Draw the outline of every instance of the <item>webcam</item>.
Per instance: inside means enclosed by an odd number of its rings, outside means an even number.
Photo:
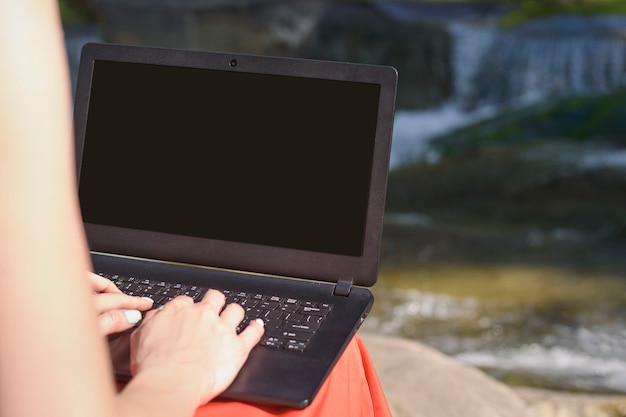
[[[231,67],[236,67],[237,65],[237,60],[233,58],[233,59],[230,60],[229,65]]]

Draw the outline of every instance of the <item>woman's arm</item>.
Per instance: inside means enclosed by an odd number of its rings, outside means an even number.
[[[231,305],[223,310],[223,295],[211,291],[202,303],[194,304],[186,296],[176,300],[162,311],[154,311],[136,332],[134,348],[135,377],[121,395],[116,394],[104,339],[100,334],[90,281],[84,278],[90,263],[77,200],[72,135],[70,86],[61,25],[56,0],[0,0],[0,279],[0,416],[96,417],[101,416],[190,416],[197,406],[215,397],[228,386],[263,333],[263,324],[254,322],[239,335],[234,331],[244,312],[239,305]]]
[[[104,342],[99,334],[88,281],[84,275],[90,268],[76,196],[72,135],[70,86],[57,2],[53,0],[0,0],[0,274],[3,286],[0,296],[0,399],[0,414],[8,416],[115,416],[115,392]]]

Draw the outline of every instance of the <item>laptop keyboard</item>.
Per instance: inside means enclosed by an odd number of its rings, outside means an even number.
[[[245,309],[245,317],[236,330],[239,332],[243,330],[252,319],[261,318],[265,324],[265,333],[259,345],[296,352],[304,351],[326,317],[332,309],[331,304],[308,301],[274,295],[224,290],[219,290],[226,295],[226,303],[237,303]],[[177,296],[184,295],[191,297],[195,302],[200,301],[208,289],[199,286],[136,278],[128,276],[114,275],[98,274],[109,279],[123,292],[130,295],[148,297],[154,300],[154,308],[158,308]]]

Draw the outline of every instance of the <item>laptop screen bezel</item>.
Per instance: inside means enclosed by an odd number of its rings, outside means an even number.
[[[393,67],[360,64],[262,56],[244,54],[208,52],[106,44],[89,43],[83,47],[75,95],[74,112],[77,169],[79,182],[89,105],[92,76],[95,62],[101,60],[212,69],[373,83],[380,85],[379,106],[375,137],[373,160],[363,245],[362,256],[348,256],[262,245],[192,237],[88,223],[83,223],[91,251],[143,258],[274,275],[333,282],[350,279],[355,285],[372,286],[377,280],[393,121],[397,79],[397,72]]]

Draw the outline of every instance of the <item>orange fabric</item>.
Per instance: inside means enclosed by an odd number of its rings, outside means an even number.
[[[214,401],[199,408],[196,412],[194,417],[242,417],[267,417],[271,416],[294,417],[314,417],[335,416],[348,417],[352,416],[367,417],[391,417],[390,410],[370,356],[362,341],[357,335],[351,342],[310,406],[302,410],[276,406],[259,405],[230,401]]]
[[[267,417],[271,416],[294,417],[317,417],[334,416],[349,417],[353,416],[366,417],[391,417],[391,412],[370,356],[361,338],[357,335],[350,343],[310,406],[301,410],[277,406],[244,403],[233,401],[214,401],[198,408],[194,417]],[[118,383],[118,389],[123,389],[123,385]]]

